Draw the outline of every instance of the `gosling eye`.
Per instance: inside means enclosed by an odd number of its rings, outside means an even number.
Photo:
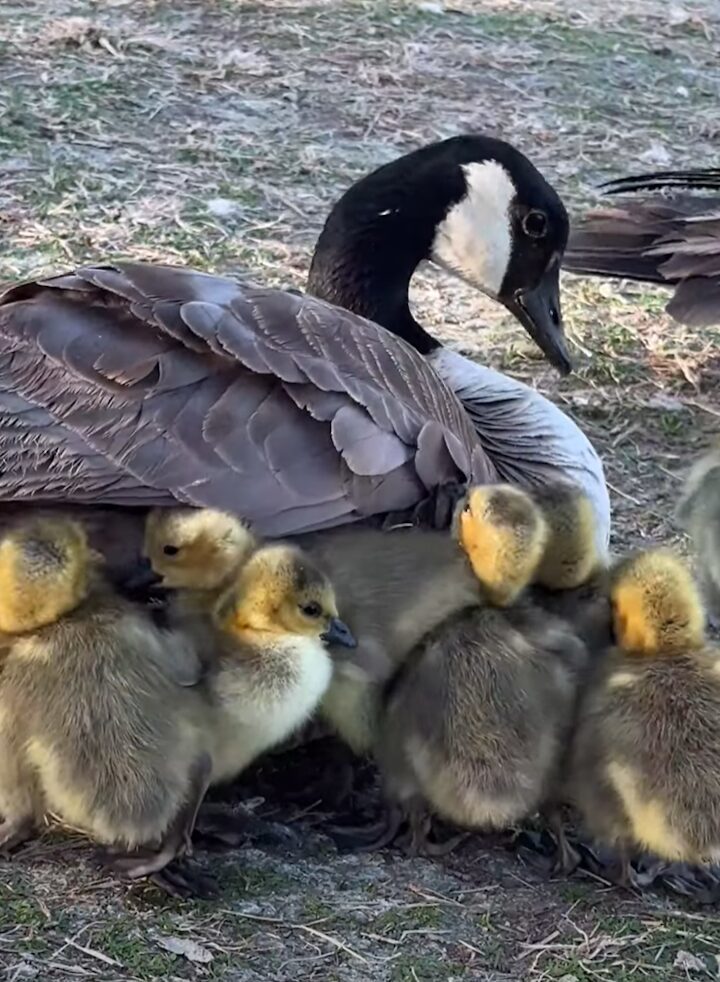
[[[180,551],[178,547],[170,545],[166,545],[163,549],[163,553],[168,556],[173,556],[177,555]]]
[[[312,602],[301,606],[302,613],[311,618],[319,618],[323,612],[320,604],[316,602]]]
[[[547,217],[542,211],[536,210],[531,210],[522,218],[522,228],[526,235],[532,238],[538,239],[542,238],[546,235],[548,227],[548,222]]]

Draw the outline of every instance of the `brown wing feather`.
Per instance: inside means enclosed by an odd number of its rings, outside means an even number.
[[[175,501],[233,509],[254,522],[263,535],[290,534],[414,506],[445,480],[493,480],[495,473],[460,402],[413,348],[365,320],[313,298],[255,287],[185,269],[121,262],[112,266],[78,268],[70,274],[8,288],[0,298],[0,451],[4,464],[0,478],[0,499],[78,502],[111,505],[171,504]]]
[[[631,279],[677,287],[667,306],[668,313],[680,322],[696,326],[705,326],[720,322],[720,197],[676,195],[669,197],[645,197],[609,208],[598,208],[588,213],[573,229],[564,259],[564,268],[573,273]],[[609,189],[613,192],[628,191],[643,187],[662,187],[664,182],[676,187],[720,186],[716,171],[686,174],[647,175],[611,183]]]

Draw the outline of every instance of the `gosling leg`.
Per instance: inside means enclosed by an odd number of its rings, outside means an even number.
[[[441,842],[430,840],[430,834],[433,828],[433,816],[422,804],[412,805],[409,814],[409,830],[402,843],[402,847],[408,856],[441,857],[447,855],[453,851],[459,844],[467,839],[471,833],[463,831],[452,836],[446,840]]]
[[[32,837],[35,830],[35,822],[32,816],[25,815],[12,819],[6,819],[0,823],[0,853],[4,858],[9,859],[11,854],[14,850]]]
[[[191,773],[191,785],[188,800],[179,812],[167,833],[159,850],[139,849],[124,853],[106,850],[99,855],[104,867],[133,881],[147,878],[173,896],[177,896],[178,870],[164,874],[165,869],[175,860],[192,854],[192,834],[199,809],[209,785],[212,767],[210,756],[203,753],[196,762]],[[182,870],[180,879],[187,885],[188,895],[195,892],[190,871]]]
[[[577,869],[581,861],[581,855],[571,844],[566,835],[561,809],[556,806],[550,806],[544,810],[544,816],[551,833],[555,839],[556,847],[556,853],[551,870],[555,874],[569,876]]]
[[[642,891],[643,887],[643,883],[634,869],[631,864],[629,851],[625,846],[621,846],[618,851],[618,857],[616,862],[609,872],[608,879],[616,885],[632,891]]]

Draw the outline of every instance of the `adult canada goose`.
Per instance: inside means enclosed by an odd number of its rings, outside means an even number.
[[[338,525],[414,506],[446,482],[513,480],[532,484],[563,476],[586,486],[607,540],[609,517],[601,464],[583,434],[550,403],[557,437],[548,451],[542,446],[549,433],[532,428],[532,405],[523,417],[514,404],[514,383],[495,372],[485,395],[491,407],[486,414],[481,397],[470,414],[416,349],[363,318],[312,297],[254,286],[190,270],[139,263],[81,267],[66,274],[9,287],[0,296],[0,500],[146,507],[181,503],[240,511],[261,536],[285,535]],[[500,297],[511,291],[525,318],[563,341],[555,283],[567,232],[565,211],[555,193],[522,155],[500,142],[473,136],[430,146],[396,183],[406,191],[406,177],[418,171],[406,213],[415,235],[437,245],[436,256]],[[547,317],[535,310],[545,289]],[[432,195],[439,203],[433,212],[422,204]],[[527,261],[512,261],[520,249]],[[383,241],[376,228],[368,238]],[[392,276],[387,290],[398,289]]]
[[[567,477],[584,489],[597,513],[599,542],[605,552],[610,526],[610,505],[602,465],[589,440],[567,415],[532,388],[442,346],[413,316],[408,301],[409,283],[418,265],[428,259],[468,282],[510,310],[562,375],[572,370],[564,333],[559,295],[559,270],[568,235],[568,217],[559,196],[524,155],[504,141],[468,134],[429,145],[384,165],[349,188],[332,208],[318,241],[311,264],[307,287],[310,293],[373,320],[412,344],[430,363],[463,402],[484,447],[488,447],[501,480],[536,485]]]
[[[573,273],[631,279],[674,287],[674,293],[666,308],[667,312],[679,322],[698,327],[720,323],[720,195],[649,195],[612,207],[597,208],[589,213],[574,227],[564,259],[564,268]],[[720,190],[720,168],[703,170],[669,171],[645,174],[620,179],[601,185],[607,194],[674,188]]]

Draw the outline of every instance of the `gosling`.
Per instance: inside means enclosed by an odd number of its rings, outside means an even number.
[[[514,487],[498,485],[473,489],[456,522],[460,540],[483,592],[474,606],[443,623],[420,644],[391,683],[375,751],[393,808],[387,830],[375,846],[391,841],[405,816],[410,820],[410,851],[435,852],[427,838],[432,813],[468,829],[502,829],[536,812],[544,804],[555,785],[558,762],[574,708],[578,674],[586,660],[586,649],[563,621],[526,603],[521,596],[535,575],[547,542],[549,527],[529,495]]]
[[[623,885],[639,885],[630,863],[633,853],[644,849],[667,861],[697,862],[720,859],[720,661],[718,648],[708,643],[704,634],[705,615],[697,588],[684,562],[667,550],[653,550],[625,559],[612,572],[610,590],[616,645],[598,667],[583,702],[574,740],[568,790],[593,838],[616,849],[619,859],[616,880]]]
[[[187,851],[196,815],[210,779],[211,765],[202,734],[201,699],[183,672],[183,686],[176,679],[175,659],[187,645],[184,637],[157,630],[143,610],[113,593],[103,578],[82,526],[67,520],[37,520],[10,531],[0,542],[0,629],[11,641],[0,680],[0,837],[0,845],[7,853],[32,835],[48,811],[115,853],[103,853],[108,866],[134,879],[148,877],[170,893],[184,895],[194,890],[188,874],[168,870],[169,864]],[[184,650],[184,661],[193,654]]]

